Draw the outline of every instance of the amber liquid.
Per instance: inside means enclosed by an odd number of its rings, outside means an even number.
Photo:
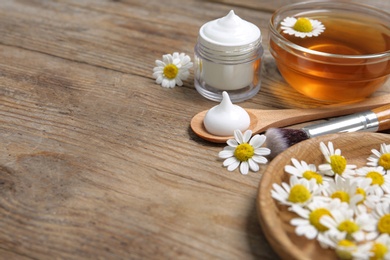
[[[384,59],[368,60],[364,58],[359,58],[351,60],[347,59],[314,55],[304,52],[295,51],[298,55],[291,54],[276,44],[271,37],[271,51],[277,62],[279,70],[287,82],[297,90],[307,96],[320,100],[332,102],[348,101],[361,99],[370,95],[386,81],[390,72],[390,59]],[[324,32],[317,37],[303,38],[282,34],[285,38],[294,43],[311,50],[333,54],[356,55],[365,55],[385,52],[390,50],[390,27],[370,18],[358,17],[359,21],[349,14],[339,14],[331,13],[332,17],[322,16],[314,16],[309,18],[320,20],[326,28]]]

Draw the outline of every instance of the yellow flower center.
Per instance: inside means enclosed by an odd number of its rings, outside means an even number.
[[[349,240],[344,239],[339,241],[338,246],[336,250],[336,253],[339,258],[343,260],[347,260],[352,259],[352,252],[356,250],[356,246],[355,243]]]
[[[381,243],[374,243],[370,251],[371,252],[373,253],[373,256],[370,257],[370,260],[379,260],[384,259],[384,257],[386,254],[388,250],[386,246]]]
[[[381,233],[385,233],[390,234],[390,214],[386,214],[380,218],[377,225],[378,229]]]
[[[371,185],[375,185],[376,184],[380,186],[383,184],[384,184],[385,179],[384,178],[380,173],[373,171],[372,172],[368,172],[366,175],[367,178],[371,178],[372,180]]]
[[[307,33],[312,31],[313,29],[313,27],[309,19],[301,17],[300,19],[299,17],[293,27],[293,29],[299,32],[302,32]]]
[[[356,190],[356,194],[362,195],[363,197],[363,199],[357,203],[359,204],[363,202],[364,202],[364,201],[366,198],[366,194],[365,190],[361,188],[357,188]]]
[[[311,196],[311,194],[310,192],[304,185],[300,184],[296,184],[291,188],[288,200],[291,202],[296,203],[303,203],[309,200]]]
[[[378,164],[384,168],[386,170],[390,170],[390,153],[385,153],[384,155],[383,153],[379,159]]]
[[[358,231],[359,230],[359,226],[354,222],[350,220],[345,220],[339,224],[338,229],[339,230],[343,232],[345,232],[349,235],[351,235],[353,233]]]
[[[327,209],[323,208],[319,208],[314,210],[309,214],[309,220],[310,224],[314,226],[318,231],[323,232],[328,230],[328,228],[320,223],[320,221],[321,217],[326,215],[330,216],[331,215],[329,211]]]
[[[163,72],[164,76],[169,79],[172,79],[176,78],[177,75],[179,70],[177,66],[173,64],[169,64],[164,67]]]
[[[254,147],[247,143],[242,143],[237,146],[235,150],[234,155],[239,161],[246,161],[254,156]]]
[[[349,203],[350,198],[348,193],[344,191],[338,191],[334,192],[331,196],[332,199],[336,198],[340,199],[341,202],[345,202]]]
[[[319,174],[315,172],[308,170],[303,173],[303,177],[307,179],[308,180],[315,178],[314,179],[316,180],[317,184],[321,184],[323,183],[322,176]]]
[[[333,155],[331,156],[330,157],[330,164],[332,169],[335,174],[337,174],[341,175],[344,171],[346,167],[347,163],[345,158],[343,156],[339,155]]]

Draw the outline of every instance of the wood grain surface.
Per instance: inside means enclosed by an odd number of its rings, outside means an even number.
[[[193,71],[182,87],[167,89],[155,84],[152,74],[155,60],[175,51],[184,52],[192,57],[200,26],[206,22],[225,15],[233,8],[240,17],[257,25],[262,31],[265,51],[262,87],[257,96],[239,105],[248,108],[276,109],[317,107],[325,104],[304,97],[288,86],[280,75],[268,50],[268,22],[275,8],[297,1],[285,0],[270,1],[266,0],[174,0],[168,1],[109,0],[1,0],[0,6],[0,259],[277,259],[259,224],[256,211],[257,188],[266,166],[258,172],[243,176],[238,171],[228,172],[217,157],[224,145],[210,143],[197,137],[189,127],[190,120],[197,113],[217,104],[200,96],[194,88]],[[362,2],[390,11],[390,1],[368,0]],[[390,81],[374,95],[390,93]]]

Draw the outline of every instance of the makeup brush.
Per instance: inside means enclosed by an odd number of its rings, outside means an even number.
[[[300,129],[274,128],[269,128],[265,133],[267,146],[271,151],[269,158],[273,158],[280,153],[295,144],[313,137],[334,133],[341,133],[362,131],[369,132],[375,132],[390,129],[390,104],[367,111],[331,119],[327,122],[306,126]]]

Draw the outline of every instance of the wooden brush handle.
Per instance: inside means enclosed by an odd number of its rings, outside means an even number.
[[[386,130],[390,129],[390,104],[385,105],[371,110],[377,115],[377,117],[379,122],[379,126],[378,131]]]

